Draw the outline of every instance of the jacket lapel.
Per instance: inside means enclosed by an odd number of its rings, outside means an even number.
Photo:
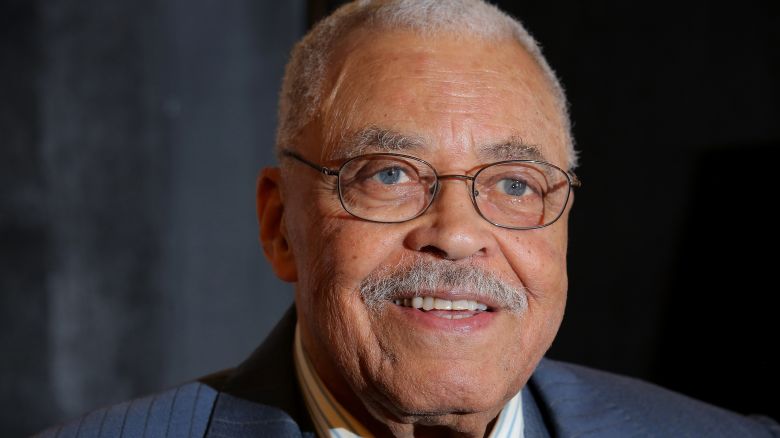
[[[311,419],[305,406],[294,370],[293,355],[293,343],[296,321],[295,308],[291,307],[285,314],[266,339],[253,353],[249,358],[236,368],[223,373],[210,380],[206,377],[206,382],[222,391],[216,405],[215,414],[221,405],[231,404],[233,409],[238,401],[250,402],[254,405],[260,404],[275,408],[287,414],[300,428],[303,433],[313,432],[314,428]]]
[[[550,436],[548,429],[541,411],[538,406],[535,397],[534,392],[528,384],[522,390],[522,405],[524,425],[524,438],[549,438]]]

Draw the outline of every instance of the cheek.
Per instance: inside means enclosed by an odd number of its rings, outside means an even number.
[[[356,220],[343,221],[334,233],[328,249],[331,264],[338,288],[342,293],[348,295],[343,298],[360,311],[365,310],[358,291],[361,282],[372,273],[378,269],[394,265],[400,262],[403,251],[403,235],[396,232],[393,225],[377,224]]]
[[[553,337],[562,318],[565,305],[568,285],[566,269],[566,238],[565,227],[554,226],[545,229],[523,232],[503,241],[503,251],[511,268],[524,287],[528,288],[528,309],[524,323],[534,326],[534,330],[539,330]]]
[[[309,223],[299,229],[299,235],[295,242],[296,256],[299,275],[298,290],[312,292],[301,298],[306,302],[310,314],[328,312],[335,324],[340,324],[343,315],[349,315],[353,322],[366,311],[358,291],[360,283],[375,269],[397,262],[403,239],[399,233],[393,232],[392,226],[361,221],[350,216],[343,217],[323,214],[321,210],[309,213]],[[319,220],[310,220],[313,216]]]
[[[566,234],[550,228],[545,229],[524,231],[519,234],[512,235],[502,241],[502,249],[512,269],[516,274],[524,286],[541,295],[559,292],[566,282]]]
[[[373,358],[366,363],[375,364],[380,362],[379,341],[376,337],[375,325],[371,315],[365,307],[358,291],[361,281],[377,268],[397,262],[401,238],[386,226],[356,220],[325,218],[310,228],[311,238],[320,238],[320,254],[308,253],[308,269],[300,271],[297,300],[307,318],[307,323],[317,351],[311,353],[322,358],[321,363],[332,363],[352,386],[361,386],[363,382],[360,359]]]
[[[304,282],[314,272],[331,271],[326,267],[333,266],[334,240],[336,236],[344,235],[342,231],[344,221],[351,218],[347,212],[342,209],[337,196],[329,186],[322,184],[314,187],[309,196],[297,196],[288,198],[288,202],[285,208],[286,213],[285,218],[287,227],[289,231],[289,243],[292,248],[299,274],[299,281]]]

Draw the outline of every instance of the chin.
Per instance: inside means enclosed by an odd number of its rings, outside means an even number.
[[[440,370],[437,374],[427,373],[414,379],[406,374],[401,376],[402,382],[379,382],[382,403],[392,416],[399,418],[403,422],[418,422],[433,425],[451,415],[460,415],[490,413],[500,410],[510,398],[514,396],[520,388],[520,385],[510,385],[515,379],[489,378],[481,376],[470,367],[456,367]]]
[[[449,391],[442,391],[440,387],[436,393],[431,393],[426,397],[420,397],[419,393],[407,396],[402,395],[391,399],[384,398],[380,404],[375,401],[365,402],[368,409],[377,420],[394,430],[397,426],[403,429],[410,426],[443,427],[453,432],[461,431],[465,433],[473,430],[475,426],[479,429],[496,417],[510,397],[494,399],[483,394],[473,394],[467,398],[462,398]]]

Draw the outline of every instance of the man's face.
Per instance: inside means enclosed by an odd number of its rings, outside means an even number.
[[[523,386],[555,336],[563,314],[567,285],[565,266],[568,210],[556,223],[543,229],[519,231],[496,227],[478,216],[469,197],[468,182],[458,179],[444,180],[432,206],[424,215],[405,223],[377,224],[351,217],[340,205],[334,178],[324,176],[292,160],[285,162],[281,187],[284,206],[283,228],[290,245],[297,274],[296,303],[304,346],[321,377],[338,399],[359,415],[369,413],[396,431],[411,421],[466,430],[473,427],[469,419],[488,420]],[[477,167],[507,156],[523,156],[518,142],[535,146],[547,161],[565,169],[567,161],[564,132],[557,106],[542,73],[528,54],[516,42],[487,43],[478,39],[425,38],[404,32],[373,34],[359,30],[344,41],[331,64],[320,114],[293,148],[307,158],[335,168],[353,153],[355,134],[373,128],[423,140],[421,145],[402,152],[431,162],[439,174],[473,174]],[[527,308],[519,314],[497,306],[468,318],[448,319],[448,311],[426,312],[388,302],[378,310],[369,310],[361,298],[359,286],[368,276],[421,260],[472,266],[492,273],[514,287],[527,290]],[[422,293],[448,299],[473,299],[474,291],[442,289]],[[363,152],[380,152],[378,145],[369,145]],[[497,156],[495,145],[506,145]]]

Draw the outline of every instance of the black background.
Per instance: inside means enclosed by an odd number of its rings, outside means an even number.
[[[88,409],[167,386],[236,362],[257,344],[290,301],[289,288],[274,279],[255,244],[252,191],[256,169],[271,163],[276,90],[289,47],[310,23],[335,7],[336,2],[235,2],[229,7],[206,1],[62,2],[8,0],[0,3],[0,343],[0,405],[3,436],[23,435]],[[780,20],[773,3],[558,1],[495,2],[527,25],[562,80],[569,97],[584,186],[577,193],[571,221],[569,303],[564,324],[549,356],[639,377],[743,413],[762,413],[780,419],[778,341],[777,232],[776,206],[780,103]]]

